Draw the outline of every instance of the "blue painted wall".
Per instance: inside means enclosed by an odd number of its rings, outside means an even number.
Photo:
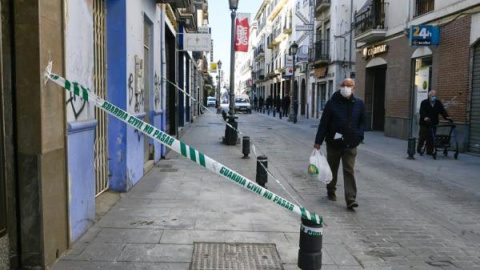
[[[163,126],[163,120],[162,122],[163,117],[163,113],[153,113],[150,119],[152,119],[154,126],[158,128],[163,131],[165,131],[165,129]],[[152,139],[153,140],[154,148],[154,159],[155,163],[159,161],[164,154],[162,154],[163,149],[162,144]]]
[[[69,181],[69,210],[70,232],[70,241],[74,242],[80,238],[94,222],[95,218],[95,173],[93,165],[94,163],[94,152],[95,128],[98,121],[94,120],[93,121],[73,122],[68,124],[68,153]]]
[[[143,176],[144,158],[144,140],[149,138],[147,136],[132,127],[128,126],[127,129],[127,167],[127,176],[126,180],[127,190],[134,186]],[[136,117],[144,121],[146,114],[144,113],[135,114]]]
[[[108,16],[107,17],[107,55],[108,69],[107,73],[108,101],[123,109],[127,110],[127,96],[126,85],[127,81],[126,66],[127,53],[126,42],[127,39],[126,34],[127,27],[126,22],[126,0],[107,0],[106,3]],[[111,177],[110,178],[110,189],[122,192],[127,191],[126,158],[126,124],[109,115],[109,125],[108,129],[109,139],[109,150],[110,160],[109,165]]]

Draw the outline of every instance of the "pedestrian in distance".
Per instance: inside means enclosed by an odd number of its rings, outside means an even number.
[[[432,155],[433,151],[433,137],[435,136],[436,130],[435,126],[439,124],[439,114],[442,115],[445,120],[451,121],[441,101],[437,99],[435,90],[431,90],[428,94],[428,98],[422,101],[420,107],[420,116],[419,123],[420,127],[418,143],[417,148],[417,153],[423,156],[423,148],[426,141],[426,149],[427,155]]]
[[[281,105],[281,103],[282,105],[281,100],[279,95],[277,95],[275,104],[276,110],[279,114],[280,113]]]
[[[269,114],[271,106],[272,106],[272,100],[273,102],[271,95],[269,95],[266,100],[266,105],[268,113]]]
[[[288,114],[288,112],[290,105],[290,97],[288,94],[284,97],[283,101],[282,106],[283,104],[283,111],[285,118]]]
[[[335,92],[325,106],[316,135],[314,148],[320,149],[323,142],[326,141],[327,155],[327,160],[331,169],[333,178],[331,182],[327,185],[327,195],[329,200],[336,201],[336,188],[338,172],[340,161],[342,161],[345,197],[347,208],[352,209],[359,206],[356,200],[357,194],[356,180],[354,173],[354,168],[357,151],[357,147],[363,139],[365,126],[365,109],[364,102],[360,99],[354,96],[355,83],[353,79],[347,78],[342,81],[340,90]]]
[[[263,96],[260,96],[259,101],[259,110],[261,111],[263,108],[264,104],[264,100]]]
[[[258,100],[256,94],[254,97],[254,110],[257,110],[258,108]]]

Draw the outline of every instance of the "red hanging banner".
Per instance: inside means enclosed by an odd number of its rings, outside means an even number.
[[[236,18],[235,25],[235,51],[244,52],[248,52],[249,42],[249,14],[245,14],[239,13]]]

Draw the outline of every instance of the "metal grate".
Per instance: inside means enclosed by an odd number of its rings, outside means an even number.
[[[190,270],[276,270],[284,270],[279,256],[275,244],[260,244],[238,243],[194,243],[194,249]]]
[[[94,6],[93,12],[94,16],[94,78],[95,94],[101,98],[107,100],[106,73],[106,11],[105,0],[93,0]],[[109,186],[108,149],[108,126],[106,113],[95,107],[95,117],[97,121],[96,133],[95,134],[95,153],[96,195],[97,196],[107,190]]]

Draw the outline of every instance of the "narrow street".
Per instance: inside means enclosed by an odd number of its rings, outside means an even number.
[[[309,179],[306,170],[316,131],[318,120],[300,118],[297,124],[255,112],[239,115],[239,129],[250,137],[258,154],[268,155],[269,168],[293,197],[308,209],[323,216],[325,222],[323,244],[323,269],[480,269],[480,183],[477,178],[480,173],[480,158],[461,154],[458,161],[451,156],[434,160],[430,156],[406,160],[406,142],[384,137],[381,133],[368,132],[364,144],[360,146],[356,166],[359,208],[353,212],[344,207],[342,177],[337,188],[338,202],[327,201],[325,186]],[[274,243],[284,269],[297,269],[299,217],[194,164],[175,153],[170,152],[165,160],[160,161],[130,192],[122,194],[120,201],[77,242],[72,251],[58,262],[52,269],[189,269],[195,242],[246,243]],[[225,125],[221,123],[218,115],[204,114],[185,131],[182,141],[254,180],[256,162],[252,152],[250,159],[242,159],[241,146],[229,147],[221,144],[220,139],[224,134]],[[270,177],[267,188],[288,200],[295,201]]]

